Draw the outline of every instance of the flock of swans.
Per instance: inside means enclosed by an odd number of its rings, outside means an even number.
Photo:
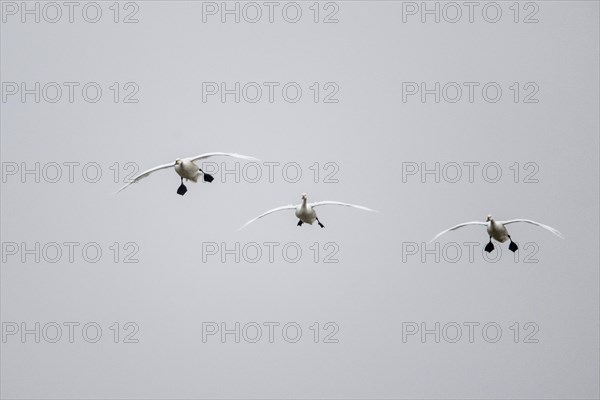
[[[173,162],[156,166],[147,170],[136,176],[129,182],[119,189],[117,193],[157,171],[174,167],[175,172],[180,176],[181,183],[176,193],[182,196],[187,192],[187,187],[183,184],[184,180],[195,182],[202,176],[204,181],[211,183],[215,178],[201,170],[195,162],[201,160],[216,156],[232,157],[248,161],[259,161],[259,159],[235,153],[211,152],[192,157],[178,159]],[[489,238],[490,239],[484,250],[489,253],[495,249],[491,239],[496,239],[500,244],[510,240],[509,249],[513,252],[517,251],[518,247],[509,234],[506,225],[521,222],[535,225],[547,230],[560,238],[565,238],[559,231],[549,226],[527,219],[516,219],[504,221],[497,221],[489,214],[486,221],[473,221],[458,224],[437,234],[430,242],[435,241],[441,236],[451,231],[470,225],[481,225],[486,227]],[[243,229],[255,221],[273,213],[286,210],[295,210],[295,215],[298,219],[297,226],[301,226],[305,223],[311,225],[316,221],[320,227],[324,228],[315,211],[315,207],[330,205],[349,207],[365,211],[374,212],[377,211],[363,206],[335,201],[319,201],[311,203],[307,203],[307,194],[303,193],[301,197],[302,201],[299,205],[289,205],[277,207],[269,210],[246,222],[239,230]]]

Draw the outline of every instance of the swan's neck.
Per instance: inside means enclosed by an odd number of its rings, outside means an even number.
[[[307,206],[307,199],[305,198],[302,199],[302,205],[301,203],[302,208],[306,208]]]

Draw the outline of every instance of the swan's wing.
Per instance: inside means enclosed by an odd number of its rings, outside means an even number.
[[[116,193],[118,193],[126,188],[130,185],[134,183],[136,183],[140,180],[159,170],[165,169],[168,168],[173,167],[176,165],[174,161],[172,163],[160,165],[143,172],[135,177],[129,182],[119,189]]]
[[[446,233],[457,229],[465,226],[474,225],[480,225],[487,226],[487,222],[475,221],[470,221],[472,222],[467,222],[459,224],[443,231],[437,234],[429,243],[433,242],[434,241],[441,236]]]
[[[325,205],[336,205],[350,207],[372,212],[376,212],[378,211],[363,206],[346,203],[335,201],[317,201],[319,202],[309,203],[310,207],[315,207]]]
[[[215,156],[224,156],[237,158],[249,161],[260,161],[259,159],[249,156],[247,156],[235,153],[211,152],[213,153],[207,153],[196,156],[191,158],[192,161],[195,161]]]
[[[298,206],[295,205],[285,205],[287,206],[283,206],[275,208],[265,212],[262,214],[252,219],[239,228],[238,231],[241,230],[250,224],[259,219],[263,217],[272,213],[284,210],[293,209],[294,209]]]
[[[537,222],[532,220],[524,219],[513,219],[515,220],[501,221],[499,222],[504,225],[505,225],[513,223],[522,222],[532,224],[543,228],[549,231],[555,235],[563,239],[564,239],[564,237],[561,232],[551,227]]]

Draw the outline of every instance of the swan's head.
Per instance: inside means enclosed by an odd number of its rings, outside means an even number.
[[[307,193],[302,193],[301,197],[303,201],[304,200],[307,200]]]
[[[492,215],[488,214],[487,216],[487,220],[489,223],[489,221],[493,220],[493,219]]]
[[[175,161],[175,165],[179,165],[182,164],[182,160],[180,159],[176,159]]]

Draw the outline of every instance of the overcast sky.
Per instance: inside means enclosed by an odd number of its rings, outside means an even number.
[[[240,23],[221,9],[222,3],[140,1],[115,8],[112,2],[78,3],[69,22],[69,7],[52,8],[39,3],[40,23],[17,2],[2,2],[1,38],[2,267],[1,272],[1,396],[13,398],[598,398],[599,335],[598,2],[510,2],[478,3],[469,22],[469,8],[438,5],[440,22],[420,9],[422,2],[359,1],[279,3],[273,6],[238,3]],[[171,170],[160,171],[114,196],[127,174],[213,150],[259,157],[257,165],[215,157],[203,169],[216,170],[214,183],[189,183],[186,196],[178,196],[179,177]],[[533,225],[510,224],[510,235],[521,247],[514,257],[506,244],[495,243],[496,263],[485,259],[482,250],[488,240],[484,227],[467,227],[441,237],[438,246],[426,243],[440,231],[463,221],[484,220],[489,213],[498,219],[529,218],[559,229],[565,241]],[[246,221],[273,207],[298,203],[304,191],[311,201],[334,200],[360,204],[380,211],[376,214],[336,206],[317,209],[324,230],[315,225],[298,227],[293,211],[275,213],[237,232]],[[240,342],[232,334],[220,337],[222,326],[233,331],[239,322]],[[421,337],[421,327],[435,331],[439,332]],[[253,344],[257,325],[263,334]],[[93,343],[96,326],[103,334]],[[57,324],[63,335],[54,341]]]

